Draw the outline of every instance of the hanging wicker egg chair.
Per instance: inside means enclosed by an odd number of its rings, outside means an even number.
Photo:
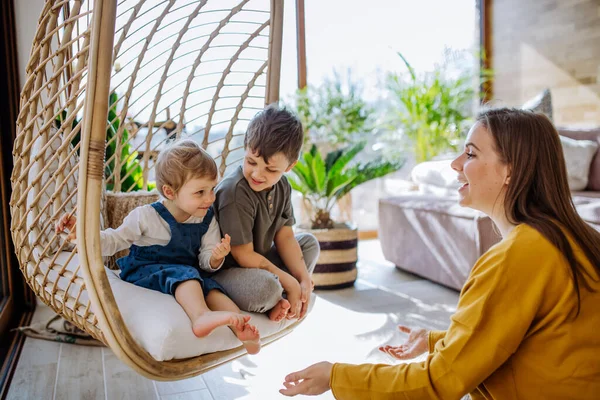
[[[159,380],[171,380],[191,377],[244,354],[242,347],[180,360],[158,361],[136,342],[125,325],[111,288],[100,249],[99,231],[110,225],[111,208],[119,203],[118,192],[138,193],[151,197],[146,191],[153,188],[153,161],[162,147],[171,140],[183,137],[194,138],[215,157],[222,175],[242,160],[243,135],[248,122],[257,111],[278,99],[282,41],[283,0],[176,0],[92,0],[46,0],[38,25],[27,69],[27,78],[22,91],[15,144],[11,202],[12,234],[21,269],[29,285],[43,302],[81,329],[108,345],[121,360],[146,377]],[[55,223],[64,212],[77,213],[77,247],[66,242],[53,232]],[[265,345],[292,330],[296,323],[262,340]]]

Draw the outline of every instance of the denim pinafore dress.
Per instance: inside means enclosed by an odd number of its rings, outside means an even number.
[[[211,278],[209,273],[198,269],[199,261],[198,257],[202,239],[206,233],[214,216],[214,211],[211,206],[201,223],[178,223],[162,202],[156,202],[151,205],[168,224],[171,231],[171,240],[166,246],[159,245],[143,246],[132,245],[128,255],[117,260],[117,265],[121,268],[120,278],[126,281],[142,287],[159,291],[163,293],[174,295],[177,284],[194,279],[200,281],[205,297],[211,289],[215,289],[226,292],[219,284]]]

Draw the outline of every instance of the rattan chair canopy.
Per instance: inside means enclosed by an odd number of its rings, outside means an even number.
[[[278,100],[282,42],[283,0],[46,0],[37,28],[21,96],[14,152],[11,206],[13,239],[21,270],[38,297],[55,311],[110,347],[121,360],[146,377],[159,380],[181,379],[199,374],[244,354],[242,347],[183,360],[157,361],[135,342],[124,323],[110,286],[101,256],[99,233],[102,228],[106,193],[148,189],[152,187],[154,157],[167,142],[174,138],[190,137],[199,141],[216,159],[222,174],[241,160],[243,153],[243,133],[250,118],[267,104]],[[54,233],[53,226],[65,211],[78,214],[77,243],[75,249]],[[292,326],[262,341],[267,344],[292,330]],[[76,268],[67,267],[77,260]]]

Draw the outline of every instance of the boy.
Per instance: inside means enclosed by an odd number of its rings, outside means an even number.
[[[222,232],[227,232],[231,237],[231,252],[226,261],[227,268],[215,275],[215,280],[224,287],[238,306],[247,311],[256,312],[268,312],[271,320],[280,321],[284,318],[302,318],[307,310],[312,289],[311,275],[319,255],[319,246],[315,237],[307,233],[294,235],[292,228],[295,222],[291,201],[291,186],[283,174],[290,171],[297,162],[303,142],[303,131],[301,123],[296,116],[284,109],[271,105],[256,115],[250,123],[244,139],[245,157],[241,166],[225,178],[217,187],[215,207]],[[285,290],[286,298],[281,297]]]

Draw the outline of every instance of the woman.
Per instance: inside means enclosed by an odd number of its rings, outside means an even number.
[[[287,376],[281,393],[291,396],[298,394],[320,394],[331,388],[336,399],[459,399],[469,392],[474,399],[598,399],[600,391],[600,235],[579,217],[572,202],[568,186],[566,169],[558,133],[546,117],[531,112],[511,109],[495,109],[481,114],[468,134],[464,152],[451,163],[462,185],[459,190],[460,204],[483,212],[490,216],[504,238],[478,260],[462,290],[456,312],[452,317],[449,329],[444,332],[411,332],[407,345],[383,350],[398,358],[413,357],[429,349],[427,361],[392,366],[367,364],[359,365],[320,363]]]

